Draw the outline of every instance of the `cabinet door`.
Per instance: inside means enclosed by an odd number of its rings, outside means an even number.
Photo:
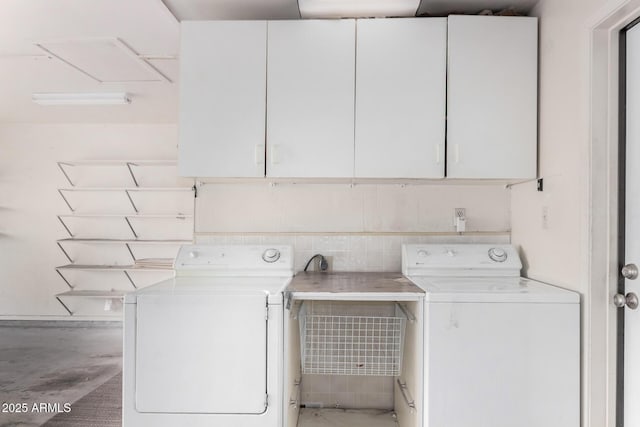
[[[446,43],[447,31],[446,18],[413,18],[409,19],[373,19],[357,21],[356,109],[355,132],[355,176],[377,178],[444,178],[444,161],[446,82]]]
[[[210,21],[206,22],[186,22],[181,25],[180,111],[179,118],[179,175],[184,176],[213,177],[264,177],[265,112],[266,92],[266,47],[267,25],[266,21]]]
[[[355,32],[355,20],[302,20],[298,21],[269,21],[268,26],[267,114],[267,177],[353,177],[354,133]]]
[[[536,174],[537,134],[537,18],[521,17],[450,16],[448,22],[448,43],[449,53],[447,117],[447,176],[454,178],[534,178]]]

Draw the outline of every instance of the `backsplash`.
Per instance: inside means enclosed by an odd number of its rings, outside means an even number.
[[[195,242],[199,244],[281,244],[294,246],[295,272],[303,270],[306,263],[315,254],[320,253],[326,257],[331,257],[332,270],[339,271],[378,271],[397,272],[401,270],[401,245],[405,243],[509,243],[509,233],[497,233],[478,233],[458,234],[454,233],[394,234],[325,234],[309,233],[273,234],[239,233],[235,234],[213,233],[196,233]],[[313,262],[309,269],[313,270]]]
[[[318,252],[330,258],[331,271],[401,271],[401,244],[406,243],[508,243],[510,239],[510,191],[498,183],[472,184],[453,184],[433,183],[411,184],[367,183],[350,184],[340,183],[271,183],[265,180],[260,182],[211,182],[199,185],[195,209],[195,243],[216,244],[288,244],[294,247],[295,269],[300,272],[308,260]],[[467,217],[465,233],[456,233],[453,221],[455,208],[465,208]]]
[[[427,233],[439,232],[450,233],[456,232],[453,221],[455,208],[466,209],[466,232],[509,232],[511,227],[510,220],[510,190],[498,183],[466,184],[431,183],[427,184],[384,184],[362,183],[352,185],[343,183],[272,183],[263,181],[238,183],[206,183],[199,186],[195,209],[195,232],[234,233]]]

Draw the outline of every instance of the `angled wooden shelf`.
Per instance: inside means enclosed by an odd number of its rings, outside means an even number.
[[[178,166],[176,160],[84,160],[80,161],[59,161],[57,165],[70,187],[57,189],[71,213],[56,215],[70,237],[56,240],[58,246],[70,263],[54,268],[69,288],[68,292],[59,293],[55,297],[71,316],[75,314],[67,303],[72,299],[97,299],[112,300],[121,299],[126,292],[121,290],[92,290],[96,288],[111,286],[112,277],[106,278],[87,274],[74,276],[75,272],[121,272],[127,279],[132,291],[138,287],[133,279],[145,281],[152,278],[146,274],[162,272],[169,275],[173,270],[172,266],[165,262],[168,258],[136,258],[132,246],[138,252],[171,256],[172,247],[142,249],[142,245],[178,245],[192,243],[192,239],[185,239],[187,230],[185,221],[193,221],[192,205],[187,207],[186,192],[197,196],[195,182],[191,179],[182,179],[176,175],[174,186],[173,169]],[[76,211],[73,205],[79,202],[93,211],[111,208],[118,213],[85,213]],[[161,212],[168,207],[176,211],[168,213],[152,213],[153,209],[145,208],[142,212],[138,205],[152,201]],[[75,236],[72,232],[72,226],[88,228],[94,230],[84,237]],[[129,210],[124,196],[105,193],[120,193],[126,197],[134,213],[119,213],[122,210]],[[142,239],[135,227],[141,227],[147,235]],[[166,228],[180,232],[175,235],[162,233]],[[148,237],[163,234],[168,238],[153,239]],[[95,283],[71,283],[79,280],[91,280]],[[74,244],[96,245],[92,247],[73,247]],[[133,272],[150,272],[138,277]],[[92,219],[105,222],[86,222]],[[75,306],[82,312],[83,305]],[[84,220],[75,224],[69,221]],[[164,205],[166,197],[170,204]],[[118,238],[109,238],[108,233]],[[174,206],[173,199],[180,204]],[[123,204],[112,205],[112,201]],[[122,252],[125,247],[129,255]],[[127,237],[127,227],[131,234]],[[85,307],[92,311],[91,305]],[[90,304],[86,301],[78,304]],[[85,233],[78,230],[78,235]],[[70,254],[79,259],[74,260]]]
[[[81,298],[98,299],[122,301],[126,292],[113,290],[109,291],[81,290],[73,290],[57,294],[54,296],[65,309],[71,317],[75,314],[63,300],[66,298]]]
[[[92,167],[126,167],[133,183],[135,187],[139,187],[139,182],[135,172],[135,167],[163,167],[161,166],[174,167],[178,166],[176,161],[137,160],[133,161],[119,160],[88,160],[86,161],[62,161],[56,162],[59,168],[71,186],[76,188],[76,184],[69,174],[68,168],[87,166]]]

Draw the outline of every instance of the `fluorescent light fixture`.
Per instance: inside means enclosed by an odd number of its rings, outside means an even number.
[[[113,93],[32,93],[32,101],[40,105],[44,105],[48,106],[53,105],[122,105],[132,103],[128,94],[123,92],[115,92]]]
[[[415,16],[421,0],[395,0],[391,1],[387,0],[298,0],[299,10],[303,18],[346,18],[369,17],[382,17]]]

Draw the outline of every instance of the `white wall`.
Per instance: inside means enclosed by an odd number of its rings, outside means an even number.
[[[607,321],[606,312],[608,293],[606,280],[595,284],[604,288],[595,291],[589,277],[590,216],[594,211],[589,198],[590,162],[590,138],[598,138],[590,133],[591,94],[592,27],[606,16],[606,11],[626,2],[601,0],[540,0],[530,14],[540,17],[540,57],[539,176],[544,178],[544,192],[536,192],[535,182],[514,187],[512,195],[512,242],[521,248],[527,276],[578,291],[582,294],[582,426],[605,426],[612,420],[611,413],[607,413],[608,384],[607,337]],[[548,217],[543,221],[543,211]]]
[[[319,252],[331,258],[332,269],[339,271],[401,271],[401,244],[406,243],[478,242],[509,243],[510,217],[509,205],[510,191],[502,185],[452,185],[439,183],[403,185],[393,184],[305,184],[279,183],[275,186],[265,181],[251,184],[207,183],[199,189],[196,207],[196,242],[201,243],[237,243],[290,244],[294,247],[296,270],[300,271],[311,256]],[[466,208],[467,232],[462,235],[454,231],[453,218],[454,208]]]
[[[399,248],[402,242],[436,241],[508,241],[510,226],[510,191],[499,185],[359,185],[353,187],[343,184],[280,184],[274,187],[264,184],[208,184],[200,188],[196,214],[198,242],[286,242],[295,246],[301,260],[317,250],[335,257],[335,269],[400,270]],[[67,313],[54,298],[55,294],[69,290],[55,271],[56,266],[69,263],[54,242],[68,236],[55,215],[70,212],[56,190],[69,186],[55,161],[99,159],[176,159],[177,131],[176,125],[0,124],[0,222],[0,318],[56,317],[67,318]],[[469,234],[465,236],[456,235],[452,223],[453,210],[457,207],[467,208]]]
[[[266,182],[255,184],[206,184],[200,188],[196,209],[196,232],[264,232],[401,233],[451,233],[455,231],[453,220],[455,208],[465,208],[467,217],[467,232],[508,232],[510,228],[509,191],[502,185],[458,185],[436,184],[399,185],[391,184],[357,184],[352,186],[347,184],[280,184],[272,186]]]
[[[2,124],[0,131],[0,317],[37,316],[69,316],[53,296],[57,293],[67,291],[67,286],[54,270],[55,266],[69,263],[55,244],[56,239],[68,237],[55,215],[70,212],[55,189],[69,186],[57,166],[55,161],[68,160],[107,159],[115,160],[138,159],[176,159],[177,129],[175,125],[98,125],[66,124],[52,125]]]
[[[582,292],[586,291],[586,283],[582,283],[581,269],[585,255],[584,234],[588,214],[585,210],[588,179],[589,58],[587,25],[599,7],[605,4],[606,0],[541,0],[530,14],[540,17],[539,176],[544,177],[544,192],[537,192],[534,182],[513,187],[511,204],[512,216],[512,241],[520,247],[525,260],[525,271],[528,276],[553,283]],[[543,224],[543,211],[546,207],[547,225]]]

